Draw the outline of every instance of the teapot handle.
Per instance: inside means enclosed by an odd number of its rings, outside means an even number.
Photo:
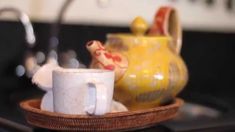
[[[158,35],[169,36],[172,38],[172,42],[170,44],[175,50],[176,53],[180,54],[180,52],[182,45],[182,30],[179,19],[178,13],[176,9],[172,7],[167,6],[164,6],[160,7],[155,16],[153,24],[150,28],[149,32],[147,33],[150,35]]]

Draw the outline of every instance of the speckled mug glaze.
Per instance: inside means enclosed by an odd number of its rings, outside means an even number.
[[[83,114],[102,115],[111,111],[111,105],[113,97],[114,79],[114,72],[106,70],[98,69],[57,69],[53,71],[53,89],[52,87],[53,94],[54,112],[62,113],[67,114]]]

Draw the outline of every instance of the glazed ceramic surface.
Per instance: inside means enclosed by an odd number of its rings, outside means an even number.
[[[87,47],[93,58],[90,68],[99,68],[113,70],[115,71],[115,83],[114,98],[128,107],[128,109],[133,110],[151,108],[167,102],[175,97],[184,87],[188,79],[188,75],[186,66],[179,53],[181,44],[181,35],[179,29],[178,23],[172,25],[168,28],[161,28],[164,30],[171,30],[162,32],[156,31],[160,28],[151,27],[149,34],[144,34],[148,29],[148,25],[141,17],[137,17],[132,23],[131,26],[132,34],[108,34],[106,42],[104,46],[98,41],[88,42]],[[158,14],[164,14],[162,19],[164,20],[166,26],[168,21],[173,20],[170,17],[176,18],[176,13],[173,15],[168,14],[174,9],[166,10],[170,7],[163,7]],[[164,11],[168,11],[165,14]]]
[[[52,72],[53,80],[53,89],[52,87],[53,96],[54,112],[62,113],[67,114],[81,114],[102,115],[107,113],[111,111],[111,106],[113,95],[114,75],[113,71],[97,69],[57,69]]]
[[[115,87],[114,98],[122,102],[126,105],[131,109],[137,109],[148,108],[153,107],[173,97],[179,93],[185,85],[187,81],[187,70],[185,65],[181,57],[177,54],[169,47],[170,39],[169,37],[140,36],[118,34],[116,35],[109,35],[108,40],[106,44],[106,48],[112,52],[118,52],[125,56],[128,60],[128,67],[123,75],[120,79],[116,81]]]

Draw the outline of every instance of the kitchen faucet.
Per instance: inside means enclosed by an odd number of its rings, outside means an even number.
[[[32,48],[35,46],[35,42],[36,40],[34,32],[33,27],[27,14],[13,7],[5,7],[0,9],[0,15],[3,15],[5,13],[13,13],[19,20],[23,25],[25,30],[25,39],[27,44],[27,48],[31,49]],[[16,74],[19,76],[23,76],[25,73],[29,76],[27,77],[31,77],[39,66],[37,65],[37,61],[33,54],[30,50],[28,50],[26,55],[24,59],[24,65],[18,65],[16,68]]]
[[[34,31],[32,25],[28,16],[28,15],[21,11],[15,8],[11,7],[7,7],[5,8],[1,8],[0,11],[0,15],[2,15],[2,14],[7,12],[14,13],[16,16],[20,21],[20,23],[21,21],[23,25],[25,30],[25,38],[27,43],[29,47],[31,47],[35,46],[35,40],[36,42]]]
[[[58,59],[57,55],[57,52],[58,46],[60,42],[59,37],[60,27],[64,17],[65,13],[66,12],[68,8],[74,0],[65,0],[65,1],[62,5],[62,6],[59,11],[58,15],[54,24],[52,25],[51,32],[49,40],[49,57]],[[86,66],[82,64],[76,59],[77,54],[74,50],[70,50],[66,52],[61,54],[60,64],[62,67],[69,68],[76,68],[80,67],[81,68]]]
[[[34,32],[33,27],[27,14],[16,8],[12,7],[5,7],[0,9],[0,15],[2,15],[5,13],[10,13],[14,14],[23,25],[25,30],[25,38],[27,45],[26,45],[28,49],[26,53],[25,57],[23,61],[24,65],[18,65],[16,68],[16,75],[18,76],[22,76],[25,74],[30,78],[36,73],[41,66],[41,65],[38,64],[43,62],[45,58],[41,61],[39,61],[39,59],[35,53],[33,53],[31,49],[35,46],[35,42],[36,40]],[[53,62],[58,60],[58,55],[57,50],[59,43],[59,37],[60,26],[66,11],[69,6],[74,1],[72,0],[65,0],[60,10],[55,22],[52,26],[51,31],[51,35],[49,39],[49,45],[48,49],[47,62],[52,62],[49,60],[54,60]],[[76,52],[73,50],[68,50],[70,51],[61,54],[61,66],[67,68],[72,68],[85,67],[85,65],[81,64],[79,64],[79,62],[76,58]],[[41,55],[42,53],[44,57],[46,57],[44,53],[40,52]]]

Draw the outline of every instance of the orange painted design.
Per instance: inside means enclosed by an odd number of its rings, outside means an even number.
[[[118,55],[114,56],[110,53],[106,53],[108,52],[104,53],[104,54],[107,59],[112,59],[115,63],[115,61],[120,62],[121,62],[122,58],[121,60],[121,57],[117,56]]]
[[[110,70],[114,70],[115,68],[115,66],[113,65],[108,65],[104,66],[104,69]]]
[[[94,55],[96,56],[100,56],[101,54],[100,50],[101,51],[105,51],[105,48],[99,43],[97,43],[98,48],[94,51]]]
[[[103,46],[101,42],[97,41],[91,41],[87,43],[87,49],[89,50],[93,57],[93,59],[90,66],[92,68],[97,68],[109,70],[113,70],[115,73],[115,81],[119,80],[124,74],[128,66],[128,62],[126,58],[121,54],[119,53],[115,53],[111,52],[104,47]]]
[[[165,7],[161,7],[157,13],[156,14],[154,19],[153,26],[150,28],[149,33],[149,34],[156,35],[166,35],[168,31],[166,30],[169,30],[164,28],[166,28],[166,24],[168,24],[167,21],[168,21],[169,13],[172,9],[173,8]]]

